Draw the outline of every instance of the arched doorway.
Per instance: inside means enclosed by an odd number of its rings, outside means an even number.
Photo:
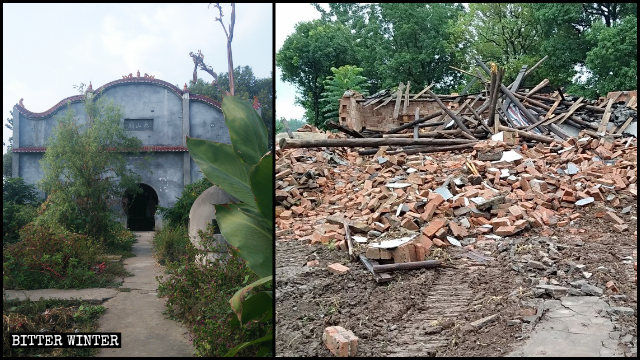
[[[158,196],[154,189],[148,185],[141,183],[137,185],[143,190],[134,196],[126,194],[123,200],[123,207],[127,217],[127,228],[133,231],[153,231],[155,227],[155,220],[154,216],[158,203]]]

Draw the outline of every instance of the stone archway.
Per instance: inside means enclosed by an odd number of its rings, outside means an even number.
[[[189,237],[193,245],[200,250],[207,250],[202,246],[200,237],[198,235],[198,230],[205,231],[207,226],[213,222],[217,227],[214,204],[223,204],[236,202],[236,200],[217,186],[212,186],[201,194],[194,202],[190,210],[189,217]],[[205,258],[201,258],[195,259],[200,263],[205,264],[219,258],[219,254],[209,252]],[[218,233],[214,235],[219,245],[225,245],[226,242],[221,234]]]
[[[153,231],[155,228],[155,214],[158,204],[158,196],[155,190],[151,186],[141,183],[137,185],[143,190],[134,196],[127,194],[123,199],[123,208],[125,212],[127,221],[126,222],[127,228],[134,231]]]

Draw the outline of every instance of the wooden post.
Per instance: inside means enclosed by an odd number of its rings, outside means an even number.
[[[414,125],[414,131],[413,136],[414,134],[414,139],[418,139],[419,137],[419,127],[416,123],[416,125]],[[419,118],[419,111],[420,111],[419,107],[416,107],[415,112],[415,120],[413,121],[417,121]]]
[[[469,137],[472,139],[476,139],[471,133],[469,129],[465,126],[461,119],[457,116],[449,109],[442,102],[431,90],[427,90],[427,93],[434,98],[443,111],[445,111],[454,121],[463,132],[469,135],[465,137]]]

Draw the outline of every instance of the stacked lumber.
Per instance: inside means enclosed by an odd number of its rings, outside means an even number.
[[[450,95],[437,95],[432,91],[433,83],[415,94],[410,93],[411,83],[399,84],[397,91],[383,90],[367,98],[349,90],[340,101],[339,123],[329,123],[329,127],[347,134],[350,138],[336,139],[281,139],[280,148],[319,147],[361,147],[361,155],[375,153],[380,146],[392,146],[391,152],[422,153],[470,148],[480,140],[488,139],[500,132],[513,133],[530,144],[541,143],[549,144],[578,136],[622,138],[636,135],[637,111],[637,91],[611,92],[607,97],[595,100],[566,95],[559,88],[549,93],[549,81],[545,79],[531,89],[521,87],[525,78],[546,59],[546,57],[530,68],[523,66],[515,81],[507,86],[501,82],[505,71],[492,64],[490,68],[477,58],[477,64],[484,73],[478,71],[478,76],[460,69],[456,69],[472,76],[485,84],[485,91],[478,94]]]

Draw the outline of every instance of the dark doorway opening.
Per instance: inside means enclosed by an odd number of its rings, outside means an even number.
[[[153,231],[155,226],[155,220],[154,216],[158,203],[158,198],[157,194],[153,188],[145,184],[138,184],[142,191],[133,196],[130,194],[126,194],[123,200],[123,207],[127,216],[127,228],[133,231]]]

